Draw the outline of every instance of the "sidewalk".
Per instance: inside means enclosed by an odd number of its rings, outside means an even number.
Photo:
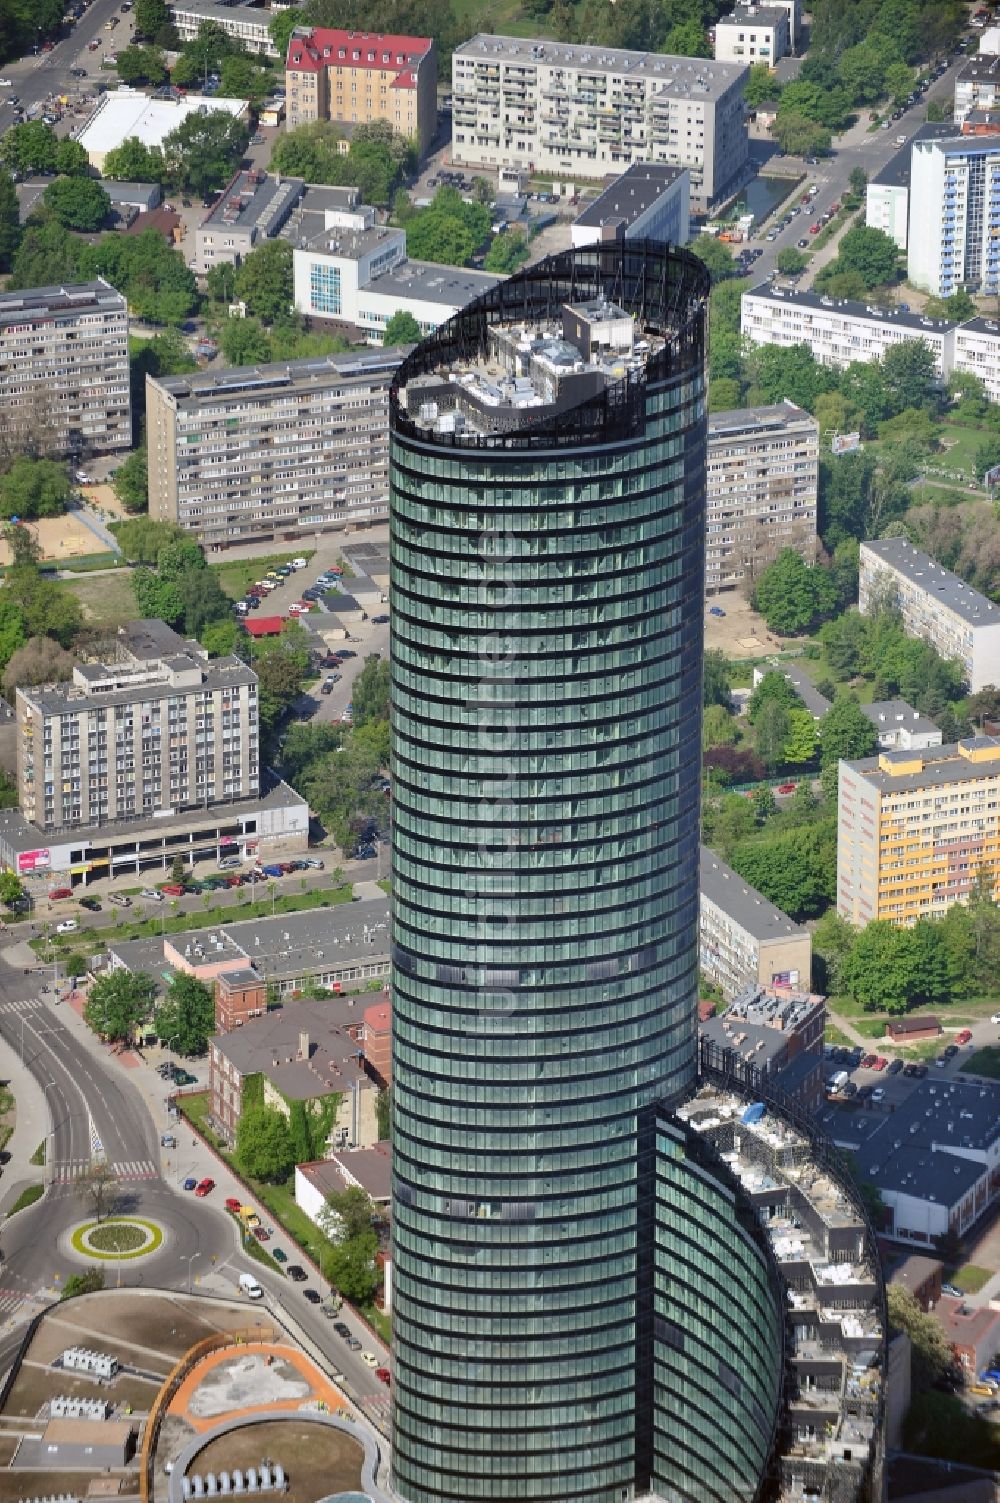
[[[3,1048],[0,1070],[15,1098],[16,1104],[15,1130],[3,1153],[5,1161],[0,1182],[0,1212],[5,1215],[26,1185],[43,1182],[44,1167],[30,1163],[31,1157],[50,1131],[50,1117],[43,1092],[15,1051]]]
[[[847,1019],[828,1008],[827,1015],[828,1021],[845,1035],[853,1044],[862,1048],[866,1054],[871,1052],[873,1041],[862,1036]]]

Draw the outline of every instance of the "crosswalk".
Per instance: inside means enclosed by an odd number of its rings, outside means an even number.
[[[38,1296],[13,1288],[0,1288],[0,1325],[11,1319],[22,1310],[26,1304],[37,1302]]]
[[[110,1164],[110,1169],[118,1180],[123,1181],[144,1180],[158,1177],[159,1172],[155,1164],[147,1159],[133,1161],[116,1161]],[[56,1164],[53,1169],[52,1178],[53,1183],[70,1183],[83,1177],[92,1168],[90,1159],[75,1159]]]
[[[0,1002],[0,1014],[7,1015],[26,1014],[38,1011],[43,1005],[38,999],[32,998],[25,999],[12,999]]]

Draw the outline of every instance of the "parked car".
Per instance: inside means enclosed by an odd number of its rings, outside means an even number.
[[[60,887],[49,891],[48,896],[49,900],[59,900],[72,897],[73,895],[72,889],[67,887]]]
[[[361,1360],[369,1367],[375,1370],[379,1365],[379,1360],[376,1354],[371,1351],[363,1351]]]
[[[215,1182],[211,1178],[207,1177],[199,1182],[194,1192],[197,1197],[203,1198],[209,1194],[215,1187]]]
[[[964,1298],[964,1292],[952,1284],[948,1283],[942,1283],[942,1293],[958,1299]]]
[[[139,896],[145,900],[157,902],[163,901],[163,897],[161,892],[153,888],[146,887],[141,890]]]
[[[225,1201],[225,1209],[231,1212],[238,1214],[241,1206],[241,1201],[236,1197],[228,1197]]]
[[[875,1067],[876,1056],[872,1052],[863,1056],[861,1063],[861,1068],[867,1069],[871,1069]]]
[[[391,1381],[391,1376],[390,1369],[384,1366],[380,1366],[375,1369],[375,1375],[377,1379],[387,1386],[389,1386]]]
[[[321,1296],[316,1290],[310,1287],[302,1291],[304,1298],[313,1305],[317,1305],[321,1304]]]
[[[218,865],[220,871],[231,870],[242,866],[243,862],[242,857],[234,855],[219,858]]]
[[[183,1187],[185,1191],[195,1191],[199,1183],[196,1177],[190,1176],[184,1180]]]
[[[108,896],[108,901],[116,906],[126,908],[131,906],[131,900],[127,895],[115,893],[110,893]]]
[[[776,791],[780,794],[785,795],[795,793],[797,786],[797,784],[793,782],[790,782],[779,785]]]
[[[387,614],[381,614],[371,618],[373,624],[382,625],[389,624],[391,617]],[[718,614],[725,614],[718,608],[713,608],[713,613]]]
[[[66,934],[75,932],[78,928],[78,921],[72,917],[57,924],[55,930],[56,934]]]
[[[726,614],[725,609],[716,605],[714,605],[709,608],[709,614],[718,618],[724,618]]]
[[[96,899],[92,897],[84,897],[80,899],[80,906],[85,909],[92,912],[100,912],[102,909],[102,904]]]
[[[308,1276],[302,1266],[297,1264],[290,1264],[286,1269],[287,1276],[295,1282],[305,1282]]]
[[[349,1337],[351,1333],[345,1322],[337,1321],[333,1327],[334,1331],[340,1336],[345,1339]]]
[[[885,1098],[885,1090],[881,1087],[875,1087],[872,1091],[871,1096],[872,1103],[879,1103]]]
[[[903,1062],[900,1058],[895,1058],[889,1062],[887,1069],[887,1075],[894,1075],[900,1072],[904,1067]]]
[[[271,1250],[272,1257],[280,1264],[285,1264],[287,1261],[287,1255],[281,1248],[275,1248]]]
[[[970,1029],[964,1028],[955,1036],[955,1044],[960,1046],[968,1044],[972,1038],[972,1033]]]
[[[881,1071],[886,1068],[888,1062],[886,1057],[880,1055],[875,1058],[873,1066],[874,1070]]]
[[[162,894],[172,897],[184,897],[186,889],[183,885],[175,883],[162,884],[160,891]]]

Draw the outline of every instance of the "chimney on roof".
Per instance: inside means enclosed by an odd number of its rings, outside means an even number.
[[[308,1061],[310,1056],[310,1040],[308,1032],[303,1030],[299,1034],[299,1040],[298,1059]]]

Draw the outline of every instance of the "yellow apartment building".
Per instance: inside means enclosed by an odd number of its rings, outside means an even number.
[[[912,925],[918,918],[943,914],[954,902],[966,901],[981,868],[991,874],[996,895],[1000,878],[1000,738],[979,736],[945,746],[913,750],[884,751],[872,758],[840,764],[838,807],[838,913],[859,927],[880,918],[902,925]]]
[[[288,130],[319,120],[329,120],[349,126],[381,120],[387,121],[398,133],[416,140],[423,156],[434,138],[437,120],[437,55],[433,39],[322,28],[297,28],[290,37],[286,63],[286,109]]]

